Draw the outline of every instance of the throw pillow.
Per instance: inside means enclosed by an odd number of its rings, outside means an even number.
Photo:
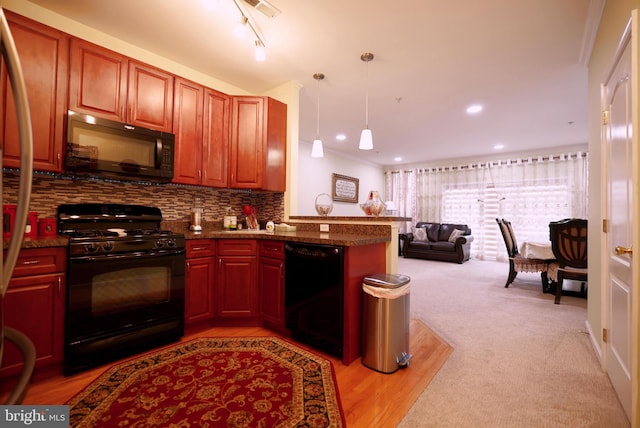
[[[457,239],[458,238],[464,235],[464,231],[459,229],[454,229],[448,239],[449,242],[455,242]]]
[[[420,227],[422,228],[415,228],[413,233],[414,237],[414,240],[419,241],[425,241],[429,238],[427,238],[427,233],[425,229],[426,228]]]

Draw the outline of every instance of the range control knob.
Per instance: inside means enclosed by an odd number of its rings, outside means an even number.
[[[85,248],[87,252],[92,253],[96,252],[98,249],[93,243],[89,243]]]
[[[162,248],[164,245],[164,241],[162,240],[157,240],[155,243],[155,247],[158,248]]]
[[[166,244],[167,244],[168,247],[174,247],[175,245],[175,241],[171,239],[168,239]]]
[[[102,247],[103,251],[107,252],[111,252],[109,251],[113,250],[113,243],[111,242],[105,242]]]

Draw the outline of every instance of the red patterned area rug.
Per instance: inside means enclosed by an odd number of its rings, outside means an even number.
[[[279,338],[271,337],[237,337],[233,338],[201,338],[167,347],[113,366],[67,403],[70,407],[70,426],[77,427],[344,427],[345,423],[331,362]]]

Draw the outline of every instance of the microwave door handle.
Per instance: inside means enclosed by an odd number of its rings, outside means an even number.
[[[33,159],[33,138],[30,113],[25,82],[17,50],[2,8],[0,8],[0,49],[7,66],[7,72],[14,95],[14,100],[18,125],[20,145],[20,176],[16,216],[13,233],[10,240],[6,257],[1,269],[2,279],[0,286],[0,296],[4,296],[14,269],[23,239],[31,194]]]
[[[160,169],[162,164],[162,146],[163,146],[161,138],[157,138],[156,141],[156,166],[155,164],[156,169]]]

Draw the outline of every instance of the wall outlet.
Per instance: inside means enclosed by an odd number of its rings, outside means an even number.
[[[320,232],[329,232],[329,224],[320,224]]]

